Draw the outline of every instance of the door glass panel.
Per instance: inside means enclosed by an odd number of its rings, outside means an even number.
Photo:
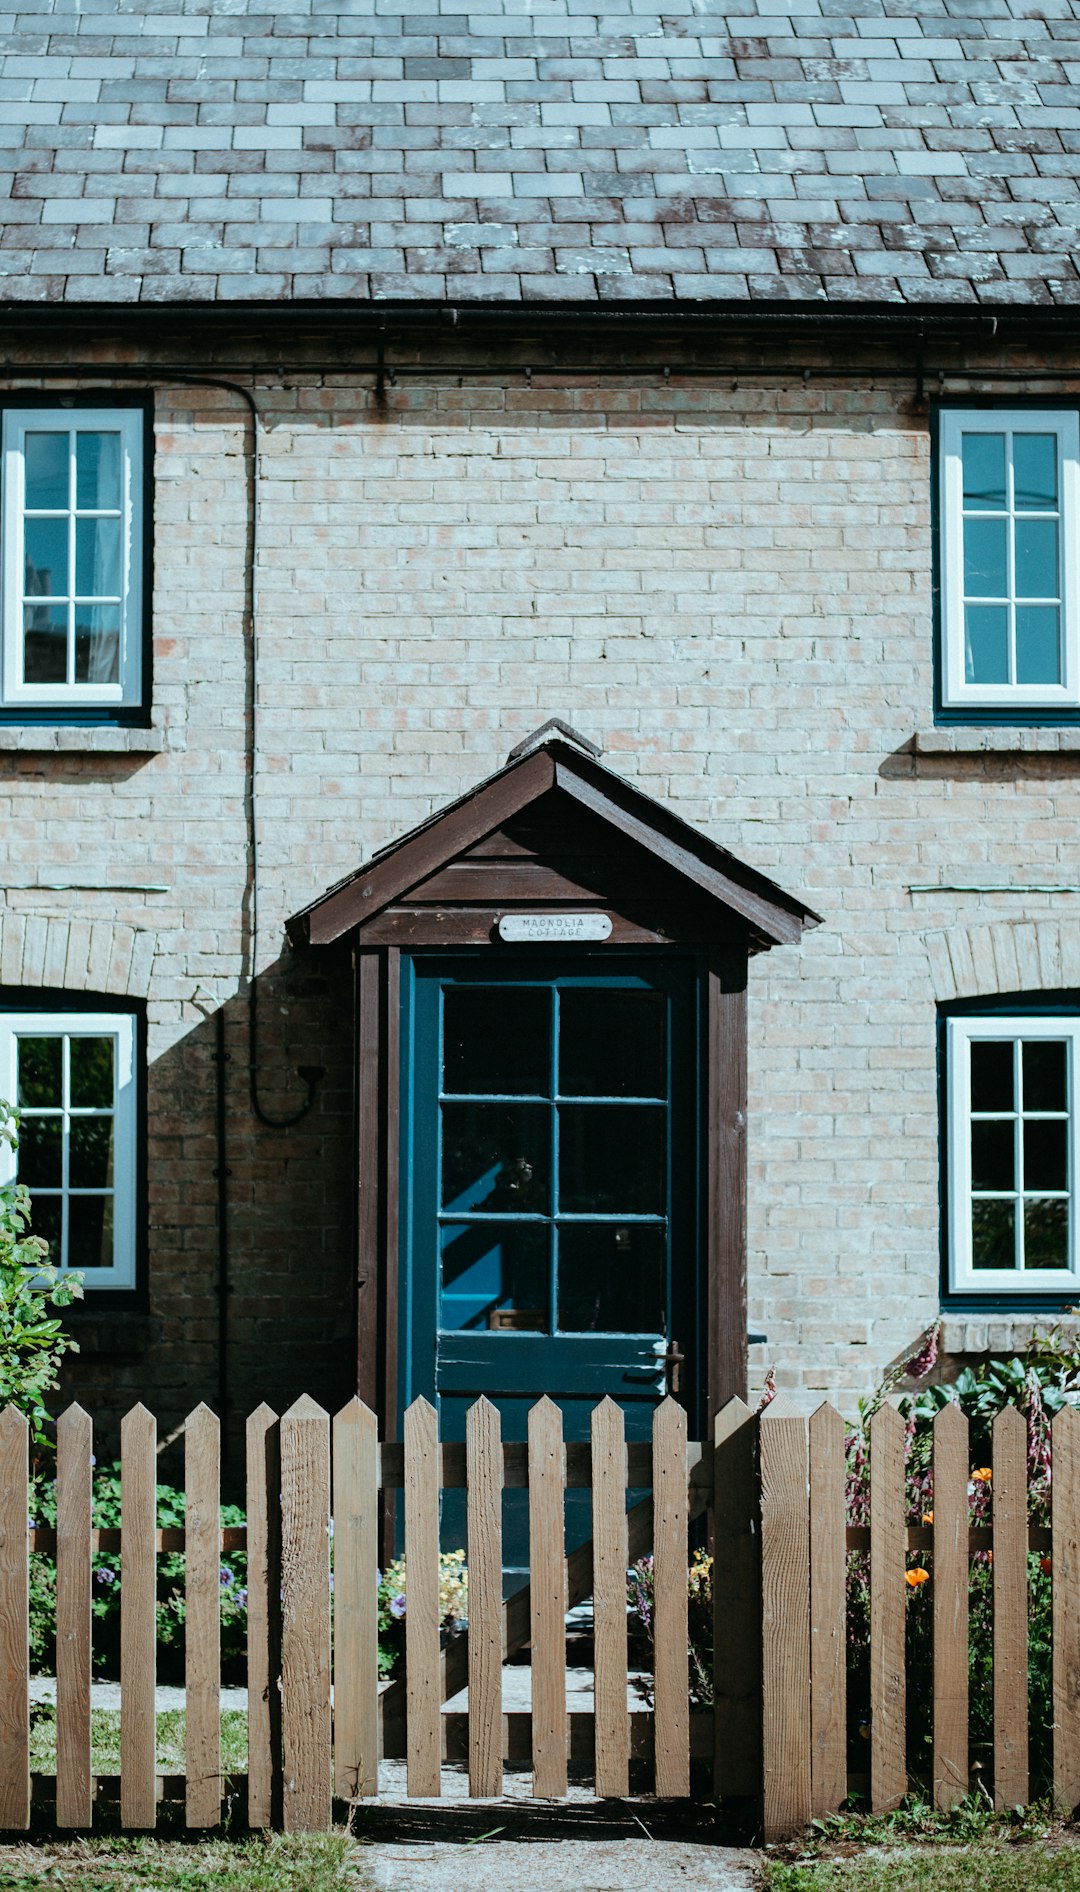
[[[545,1214],[550,1212],[550,1148],[549,1111],[545,1105],[523,1103],[448,1103],[443,1105],[442,1208],[453,1211],[476,1210]]]
[[[447,1330],[549,1331],[549,1230],[545,1224],[446,1224],[441,1231],[441,1328]]]
[[[447,987],[444,993],[444,1055],[443,1088],[446,1094],[551,1095],[550,1047],[551,994],[548,988],[502,986],[487,988]]]
[[[665,1089],[664,1002],[662,994],[650,991],[606,991],[570,989],[560,994],[559,1091],[563,1097],[611,1096],[663,1097]]]
[[[565,1225],[559,1230],[558,1327],[565,1332],[663,1333],[665,1326],[665,1230],[655,1226],[630,1225],[625,1227],[607,1223]]]
[[[559,1106],[559,1208],[561,1213],[662,1214],[665,1208],[665,1109],[661,1106],[642,1105],[566,1104]]]

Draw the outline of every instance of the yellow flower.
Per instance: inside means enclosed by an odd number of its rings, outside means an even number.
[[[988,1467],[983,1467],[973,1471],[971,1475],[974,1481],[985,1483],[992,1481],[992,1469]]]
[[[917,1588],[929,1580],[929,1572],[920,1566],[906,1571],[905,1576],[905,1581],[912,1589]]]
[[[923,1514],[922,1519],[922,1523],[925,1525],[932,1525],[934,1521],[934,1514],[933,1509]]]

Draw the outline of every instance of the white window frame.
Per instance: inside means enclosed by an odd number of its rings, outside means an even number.
[[[17,1070],[16,1039],[22,1035],[111,1036],[114,1042],[114,1097],[113,1206],[114,1232],[113,1266],[82,1270],[85,1290],[136,1288],[137,1112],[136,1038],[134,1014],[115,1011],[99,1012],[63,1011],[9,1012],[0,1013],[0,1095],[15,1105]],[[0,1145],[0,1184],[17,1180],[17,1152],[5,1143]],[[79,1270],[66,1268],[62,1257],[50,1253],[49,1262],[57,1266],[61,1275]],[[35,1194],[31,1187],[31,1211]]]
[[[1080,1016],[1073,1014],[1027,1016],[989,1013],[948,1019],[946,1037],[946,1139],[947,1143],[949,1292],[968,1295],[1027,1296],[1043,1294],[1075,1299],[1080,1272]],[[1067,1043],[1068,1185],[1070,1208],[1070,1253],[1068,1269],[974,1269],[972,1263],[971,1224],[970,1045],[975,1041],[1006,1041],[1041,1038],[1061,1040]]]
[[[4,411],[2,439],[2,662],[2,705],[32,709],[124,708],[138,706],[142,697],[143,591],[143,448],[144,416],[141,408],[52,408],[11,407]],[[25,434],[38,431],[67,432],[72,440],[79,431],[119,431],[122,445],[120,657],[118,682],[27,683],[24,679],[23,599],[24,577]],[[74,564],[72,560],[69,581],[74,585]]]
[[[940,410],[940,456],[942,704],[944,708],[1009,710],[1068,709],[1080,708],[1080,415],[1076,410],[998,407],[978,410],[949,408]],[[965,680],[962,435],[973,433],[1032,432],[1053,433],[1057,439],[1061,532],[1062,681],[1058,684],[970,683]]]

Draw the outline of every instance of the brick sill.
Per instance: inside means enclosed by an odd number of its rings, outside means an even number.
[[[71,726],[0,725],[0,752],[15,752],[27,754],[89,754],[93,755],[140,754],[152,755],[183,746],[178,732],[161,728],[138,728],[103,725]]]
[[[906,746],[909,752],[916,755],[1007,754],[1034,753],[1080,753],[1080,725],[1066,728],[957,726],[915,732]]]
[[[1025,1351],[1037,1334],[1047,1334],[1056,1327],[1073,1340],[1080,1338],[1080,1316],[1048,1311],[1043,1314],[1026,1313],[1013,1315],[997,1312],[982,1314],[968,1312],[946,1313],[943,1318],[941,1352],[950,1355],[1008,1354]]]

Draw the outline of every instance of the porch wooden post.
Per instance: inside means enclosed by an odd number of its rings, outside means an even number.
[[[730,1399],[747,1397],[746,1191],[747,1021],[747,954],[745,946],[711,948],[706,991],[707,1150],[706,1155],[706,1254],[708,1329],[707,1352],[707,1409],[710,1422]]]

